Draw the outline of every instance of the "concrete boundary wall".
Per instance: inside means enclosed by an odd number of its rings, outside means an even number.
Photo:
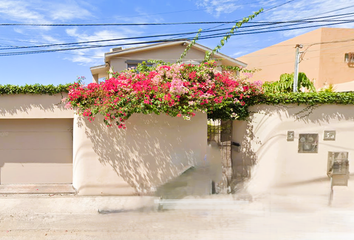
[[[99,116],[94,122],[90,123],[86,120],[74,114],[73,110],[66,109],[60,101],[66,94],[44,95],[18,94],[20,95],[0,95],[0,119],[7,121],[15,120],[26,125],[26,121],[35,121],[35,119],[47,119],[55,130],[55,122],[59,120],[70,119],[74,120],[73,128],[68,127],[68,131],[72,132],[72,138],[66,140],[73,144],[72,165],[73,186],[79,195],[114,195],[127,196],[148,194],[155,191],[160,186],[178,176],[192,166],[197,166],[204,163],[207,145],[207,114],[199,113],[189,121],[164,115],[152,115],[134,114],[127,122],[127,130],[120,130],[116,127],[108,128]],[[34,134],[30,141],[37,142]],[[37,157],[27,157],[30,162]],[[6,160],[7,165],[12,162],[10,158]],[[6,137],[9,135],[4,133],[0,137]],[[16,162],[23,162],[22,158]]]
[[[6,95],[0,95],[0,119],[16,119],[33,118],[37,119],[56,118],[74,118],[74,110],[66,109],[64,104],[60,100],[68,95],[63,93],[64,94],[48,95],[28,94]]]
[[[349,171],[354,173],[354,105],[324,105],[312,107],[292,105],[275,106],[259,105],[250,108],[251,116],[248,121],[233,121],[233,141],[241,143],[241,152],[233,151],[234,172],[239,178],[243,178],[246,182],[248,192],[255,196],[274,193],[287,195],[292,194],[328,197],[330,192],[330,181],[327,175],[328,151],[345,151],[349,153]],[[318,134],[318,153],[298,153],[299,139],[299,134]],[[354,175],[350,174],[348,187],[334,187],[347,190],[350,196],[354,191]],[[324,132],[330,130],[336,132],[335,140],[324,140]],[[287,131],[294,131],[294,141],[287,141]]]
[[[167,182],[177,176],[190,167],[202,164],[206,152],[207,118],[206,114],[199,113],[189,121],[164,115],[153,115],[134,114],[126,123],[127,129],[123,130],[116,127],[107,127],[99,117],[91,123],[81,117],[75,116],[74,123],[74,180],[73,185],[80,195],[126,195],[147,194],[155,191],[157,187]]]

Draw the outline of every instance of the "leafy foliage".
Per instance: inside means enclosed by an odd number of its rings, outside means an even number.
[[[21,86],[8,84],[6,85],[0,85],[0,95],[21,94],[46,94],[51,95],[64,92],[68,92],[68,88],[73,84],[57,85],[59,86],[49,85],[40,85],[42,84],[27,85]]]
[[[299,92],[297,93],[267,93],[259,95],[254,97],[248,101],[248,105],[265,104],[269,105],[284,104],[304,104],[308,105],[329,104],[342,104],[340,105],[354,104],[354,92],[309,92],[307,93]]]
[[[280,76],[280,80],[273,82],[266,82],[263,84],[263,88],[265,92],[273,92],[273,93],[277,92],[281,92],[285,93],[286,92],[293,92],[293,86],[294,80],[293,82],[294,77],[294,73],[290,74],[286,73]],[[307,89],[307,90],[311,92],[315,92],[315,88],[313,84],[309,78],[307,77],[305,73],[301,72],[300,71],[298,78],[298,91],[303,87]]]
[[[319,91],[321,92],[325,92],[329,93],[330,92],[334,92],[335,88],[333,84],[329,84],[328,87],[323,88]]]

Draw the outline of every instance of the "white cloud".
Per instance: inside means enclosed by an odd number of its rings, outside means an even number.
[[[103,30],[97,31],[92,34],[88,34],[84,32],[78,32],[78,28],[68,28],[70,29],[66,29],[66,33],[71,37],[75,37],[77,41],[92,41],[110,39],[116,39],[125,38],[131,36],[136,36],[140,34],[142,32],[138,31],[134,31],[130,29],[123,28],[119,28],[121,29],[115,31],[111,30]],[[109,41],[105,44],[110,44],[117,43],[117,45],[122,45],[128,41],[126,40],[121,40],[119,41]],[[130,43],[133,40],[129,40]],[[92,44],[96,44],[98,43],[94,43]]]
[[[49,35],[44,35],[43,33],[42,38],[42,39],[46,41],[47,42],[52,43],[56,43],[54,44],[58,43],[62,43],[61,42],[59,39],[55,38],[54,37]]]
[[[88,34],[84,32],[80,32],[77,28],[70,28],[65,30],[69,37],[70,36],[75,38],[77,42],[94,41],[99,40],[114,39],[125,38],[131,36],[137,36],[141,33],[138,31],[134,31],[128,28],[121,28],[115,31],[109,30],[103,30],[97,31],[91,34]],[[65,59],[78,63],[91,66],[96,65],[102,64],[104,53],[108,51],[101,48],[97,49],[86,49],[72,52],[76,55]],[[135,41],[133,40],[120,40],[118,41],[111,41],[95,43],[88,43],[88,45],[111,45],[122,46],[128,42],[130,43]],[[113,48],[114,46],[109,47]]]
[[[0,18],[4,19],[18,22],[33,23],[50,23],[54,21],[63,21],[75,19],[82,19],[92,17],[91,13],[86,9],[80,6],[77,2],[73,1],[65,1],[64,3],[60,3],[51,1],[43,1],[35,0],[31,1],[21,0],[0,0]]]
[[[83,1],[79,0],[46,1],[40,0],[0,0],[0,19],[4,19],[6,22],[23,23],[55,23],[66,22],[77,19],[94,19],[89,9],[95,8]],[[61,32],[63,29],[45,26],[18,26],[13,28],[13,31],[17,34],[17,37],[3,41],[3,42],[7,41],[12,45],[34,45],[50,43],[57,43],[94,40],[110,38],[116,35],[108,31],[99,31],[92,35],[87,35],[83,33],[79,33],[74,29],[68,30],[67,33],[69,37]],[[92,59],[98,60],[95,56],[95,50],[83,50],[81,51],[76,51],[64,52],[71,57],[65,58],[82,64],[88,64],[94,62]],[[55,46],[50,49],[56,49],[61,47]],[[101,57],[101,62],[102,60],[103,54]],[[21,44],[15,44],[19,42]]]
[[[223,13],[231,13],[240,8],[242,8],[242,4],[241,3],[240,5],[238,0],[197,0],[196,3],[197,6],[205,8],[208,13],[212,14],[216,17],[218,17]]]
[[[44,16],[37,11],[33,9],[31,9],[31,6],[29,2],[23,1],[1,0],[0,3],[0,12],[2,16],[0,16],[0,18],[7,19],[14,21],[25,21],[28,23],[41,22],[46,22]]]
[[[57,4],[51,9],[50,14],[50,18],[54,20],[60,20],[62,21],[74,19],[82,19],[92,17],[91,13],[88,10],[81,7],[77,4],[73,3],[69,6],[65,3],[61,3],[63,4]]]
[[[309,18],[329,16],[339,14],[346,13],[350,13],[354,10],[348,7],[353,7],[352,0],[325,0],[327,1],[319,0],[297,0],[284,5],[271,11],[263,13],[260,17],[270,21],[283,21],[303,19]],[[326,22],[321,23],[313,23],[312,25],[318,27],[310,28],[302,28],[290,31],[286,31],[282,33],[284,37],[293,37],[315,29],[321,27],[316,25],[326,24]],[[334,25],[327,26],[330,27],[352,27],[354,26],[353,22],[348,24]],[[280,1],[272,1],[271,4],[267,4],[268,8],[279,5],[284,2]],[[301,25],[295,25],[290,27],[293,28],[301,27]],[[342,10],[334,11],[335,9],[339,9],[343,8]]]
[[[248,51],[242,50],[244,51],[238,51],[232,54],[231,56],[234,57],[238,57],[243,55]]]

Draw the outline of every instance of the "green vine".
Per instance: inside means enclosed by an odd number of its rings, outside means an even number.
[[[182,53],[180,57],[177,61],[177,63],[181,63],[182,59],[186,56],[188,52],[191,48],[194,44],[195,46],[196,41],[197,41],[202,30],[203,29],[199,29],[198,32],[195,37],[188,45],[185,49],[183,53]]]
[[[226,35],[220,40],[220,44],[217,45],[211,52],[207,51],[205,54],[204,62],[208,62],[212,58],[215,53],[219,52],[219,51],[225,44],[228,40],[234,34],[236,30],[240,28],[243,24],[248,22],[254,18],[262,12],[263,12],[263,8],[260,9],[260,10],[251,15],[236,23]]]

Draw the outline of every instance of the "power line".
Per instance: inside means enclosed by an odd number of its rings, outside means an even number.
[[[111,39],[95,40],[89,41],[73,42],[67,43],[47,44],[27,46],[13,46],[0,48],[0,50],[22,49],[29,48],[40,48],[60,46],[64,46],[84,44],[88,44],[102,42],[107,42],[140,39],[151,38],[177,36],[194,34],[197,32],[193,31],[194,32],[189,32],[169,34],[152,35],[144,36],[131,37]],[[335,22],[335,24],[340,24],[344,21],[339,19],[331,20],[326,19],[320,20],[308,20],[307,19],[303,20],[281,21],[275,22],[256,22],[251,26],[244,26],[235,34],[239,33],[248,32],[241,29],[260,27],[258,30],[268,30],[274,28],[286,27],[290,26],[297,25],[297,23],[304,23],[329,22]],[[225,30],[230,30],[227,28],[221,28],[223,29],[205,30],[204,33],[224,31]],[[285,24],[283,23],[292,23],[292,24],[277,26],[272,26],[275,25]],[[354,20],[346,20],[346,22],[350,22],[354,21]],[[226,34],[223,32],[216,36],[220,36],[220,34]],[[248,31],[254,31],[253,29]],[[314,19],[319,19],[317,18],[311,18]]]
[[[354,22],[353,20],[349,21],[344,21],[344,20],[341,22],[327,24],[315,25],[300,27],[283,29],[279,29],[262,31],[240,31],[235,33],[234,35],[248,35],[253,34],[268,33],[282,31],[287,31],[303,29],[307,28],[322,27],[336,25],[344,24],[348,23],[352,23]],[[217,37],[223,36],[224,35],[219,35],[215,34],[212,36]],[[202,37],[198,38],[201,39],[202,39]],[[210,34],[209,36],[211,36]]]
[[[354,6],[354,5],[352,5],[344,7],[329,11],[318,14],[321,15],[329,13],[336,12],[343,10],[346,10],[350,8],[353,8]]]
[[[290,3],[296,0],[290,0],[286,2],[275,6],[271,8],[264,10],[264,12],[268,12],[273,10],[282,6]]]
[[[108,47],[117,46],[117,44],[108,44],[106,45],[98,45],[84,46],[68,48],[52,49],[44,50],[24,51],[20,52],[16,51],[14,52],[8,52],[0,53],[0,56],[8,56],[19,55],[36,54],[41,53],[58,52],[67,51],[78,50],[82,50],[95,48]],[[278,31],[285,31],[294,30],[312,27],[324,26],[331,25],[329,24],[324,24],[322,25],[310,26],[294,28],[282,29],[273,30],[269,31],[258,31],[248,32],[239,32],[234,35],[256,34],[261,33],[266,33]],[[166,39],[162,40],[158,40],[141,42],[125,43],[121,45],[136,45],[154,43],[168,42],[181,41],[186,39],[175,39],[171,40]],[[199,38],[200,40],[213,38],[223,36],[223,34],[211,34],[209,35],[203,36]],[[342,24],[347,22],[342,22],[344,23],[334,23],[337,24]]]
[[[237,21],[215,21],[213,22],[182,22],[160,23],[91,23],[75,23],[61,24],[31,23],[0,23],[0,26],[40,26],[61,27],[76,26],[80,27],[80,26],[84,27],[91,26],[143,26],[176,25],[181,25],[214,24],[221,24],[219,23],[226,24],[237,23]],[[308,22],[312,19],[325,18],[323,17],[318,17],[314,18],[308,18],[309,20],[300,19],[299,20],[281,21],[256,21],[244,23],[247,24],[260,24],[258,23],[267,24],[281,23],[298,22]],[[346,13],[346,14],[327,16],[326,17],[326,18],[333,17],[338,17],[344,15],[353,15],[353,13]],[[326,20],[321,20],[324,21],[339,21],[339,19],[328,19]]]
[[[257,34],[262,33],[267,33],[281,31],[285,31],[325,26],[349,23],[353,22],[354,20],[343,20],[335,19],[329,20],[323,18],[343,16],[343,14],[322,17],[310,18],[302,20],[297,20],[278,22],[258,22],[251,26],[246,26],[242,27],[240,31],[236,32],[235,35]],[[189,32],[187,33],[166,34],[156,35],[135,37],[112,39],[107,39],[101,40],[80,42],[57,44],[51,44],[32,46],[10,47],[0,48],[0,50],[20,49],[25,48],[37,48],[65,46],[84,44],[88,44],[111,41],[117,41],[139,39],[159,37],[174,36],[179,36],[187,34],[195,34],[195,32]],[[31,54],[49,52],[53,52],[75,50],[94,48],[105,47],[109,47],[118,45],[116,42],[115,44],[105,45],[98,45],[82,46],[66,48],[43,50],[32,51],[24,52],[6,52],[0,53],[0,56],[7,56],[16,55]],[[224,30],[230,30],[227,28],[220,29],[210,30],[203,31],[208,33],[213,32],[219,32],[217,33],[202,36],[198,39],[208,39],[223,36],[226,32],[220,32]],[[177,39],[162,39],[158,40],[141,42],[123,43],[120,45],[132,45],[152,43],[174,41],[187,40],[185,39],[179,38]],[[301,27],[289,28],[289,26],[297,25],[301,23],[305,24],[317,22],[321,22],[322,21],[328,21],[333,22],[328,24],[315,25],[305,26]],[[286,25],[275,26],[277,25],[285,23],[291,23]],[[250,28],[253,28],[249,30],[241,30],[247,27]],[[259,27],[258,30],[254,28]],[[275,28],[282,28],[280,29],[274,29]],[[349,14],[345,14],[346,16]]]
[[[160,23],[65,23],[53,23],[4,23],[0,23],[0,26],[41,26],[60,27],[77,26],[81,27],[96,26],[144,26],[175,25],[187,25],[208,24],[214,24],[227,23],[225,24],[232,23],[237,23],[237,21],[218,21],[210,22],[202,21],[200,22],[182,22]]]
[[[296,0],[290,0],[286,2],[275,6],[269,9],[264,10],[263,13],[266,12],[270,11],[277,8],[289,3],[294,1]],[[224,25],[226,25],[226,23],[224,23],[219,25],[218,25],[211,28],[209,29],[211,29],[223,26]],[[237,20],[234,21],[240,21],[241,19]]]

